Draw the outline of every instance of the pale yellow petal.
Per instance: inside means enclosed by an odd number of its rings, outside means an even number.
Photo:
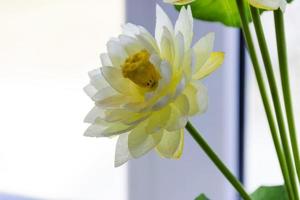
[[[253,6],[261,9],[272,10],[277,10],[279,8],[283,11],[284,11],[287,3],[286,0],[249,0],[249,3]]]
[[[190,84],[186,88],[183,92],[186,96],[188,98],[189,106],[189,116],[192,116],[198,113],[200,109],[199,108],[197,94],[197,88]]]
[[[193,79],[201,79],[207,76],[214,71],[219,67],[221,66],[224,60],[224,53],[222,52],[212,52],[209,58],[201,68],[197,71],[196,70],[196,74],[193,75]]]
[[[129,133],[128,144],[129,151],[131,155],[135,158],[137,158],[145,154],[155,147],[160,141],[160,140],[162,136],[162,131],[152,134],[147,134],[146,130],[145,129],[145,123],[143,124],[141,124],[136,127]]]
[[[170,118],[166,126],[166,130],[171,131],[173,131],[184,128],[188,120],[189,106],[188,98],[184,95],[180,95],[175,101],[175,102],[171,104],[171,111]]]
[[[113,67],[100,67],[102,74],[105,79],[110,85],[113,88],[120,93],[127,95],[129,95],[133,92],[132,90],[136,88],[133,84],[129,79],[123,77],[122,72],[123,71],[119,68]]]
[[[183,140],[184,135],[183,133],[183,129],[182,129],[172,132],[164,131],[163,134],[162,138],[160,142],[156,147],[157,152],[163,157],[165,158],[169,158],[176,159],[180,158],[181,154],[182,154]]]
[[[163,27],[163,29],[161,41],[160,43],[161,57],[163,60],[167,60],[169,63],[173,63],[175,51],[174,48],[174,42],[172,37],[173,37],[170,32],[166,27]]]
[[[156,132],[164,128],[169,119],[171,111],[171,107],[170,106],[166,106],[160,110],[152,113],[153,114],[149,117],[148,122],[145,129],[148,134],[151,134]]]
[[[196,62],[195,63],[195,72],[196,72],[203,67],[202,66],[206,63],[210,56],[213,49],[214,44],[215,34],[213,33],[209,33],[203,37],[195,44],[193,48],[195,55]]]
[[[184,5],[192,2],[196,0],[164,0],[165,4],[166,3],[177,5]]]

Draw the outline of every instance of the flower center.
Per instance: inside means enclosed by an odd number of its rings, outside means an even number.
[[[129,79],[139,86],[150,90],[155,90],[158,84],[158,82],[161,77],[159,73],[155,68],[153,64],[149,61],[150,55],[146,50],[141,50],[141,51],[133,55],[128,57],[123,65],[121,65],[122,69],[122,73],[124,77]]]

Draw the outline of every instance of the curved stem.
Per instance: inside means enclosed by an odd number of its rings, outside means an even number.
[[[290,147],[288,136],[285,125],[282,108],[280,102],[278,89],[274,73],[270,56],[265,38],[262,25],[260,19],[260,17],[258,9],[251,6],[251,12],[252,16],[257,37],[266,71],[272,97],[276,115],[283,148],[283,150],[287,163],[288,171],[290,175],[290,179],[294,192],[296,199],[299,199],[298,183],[296,178],[296,174],[293,161],[292,154]]]
[[[251,200],[251,198],[245,190],[242,185],[237,179],[230,171],[225,165],[218,157],[216,154],[210,147],[204,139],[193,126],[189,121],[186,126],[186,128],[191,135],[198,144],[212,161],[218,168],[223,174],[227,179],[240,194],[243,199],[247,200]]]
[[[290,91],[289,77],[288,70],[288,63],[285,34],[284,25],[284,19],[282,11],[279,9],[276,11],[274,11],[274,16],[276,35],[278,55],[279,61],[279,65],[281,78],[284,101],[285,105],[288,124],[289,127],[290,139],[292,146],[293,154],[295,162],[296,169],[298,177],[298,181],[300,182],[300,158],[299,153],[297,136],[294,118],[292,103],[292,99]]]
[[[265,84],[260,67],[256,53],[253,41],[250,30],[248,25],[248,21],[245,14],[246,13],[246,9],[243,0],[236,0],[241,20],[242,28],[244,35],[245,40],[247,45],[249,54],[251,59],[259,89],[262,100],[266,114],[268,122],[272,136],[273,141],[277,154],[281,168],[281,169],[285,182],[290,199],[294,199],[293,195],[292,188],[289,178],[289,175],[286,163],[285,157],[284,157],[280,141],[278,135],[277,129],[275,124],[275,120],[271,109],[270,103],[266,90]]]

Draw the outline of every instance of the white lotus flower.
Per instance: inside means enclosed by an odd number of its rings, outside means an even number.
[[[165,4],[166,3],[177,5],[183,5],[188,4],[196,0],[164,0]]]
[[[276,10],[280,8],[283,11],[285,11],[286,4],[287,4],[286,0],[249,0],[249,3],[253,6],[261,9],[272,10]]]
[[[132,158],[140,157],[155,148],[162,157],[176,159],[180,157],[182,153],[184,133],[184,128],[189,117],[198,113],[202,113],[206,110],[208,98],[206,89],[199,80],[207,76],[222,64],[224,56],[223,52],[213,52],[214,34],[210,33],[200,40],[191,49],[191,44],[193,36],[193,20],[190,7],[181,9],[178,19],[174,27],[169,18],[161,8],[157,6],[156,13],[157,17],[155,33],[155,38],[143,27],[130,24],[123,25],[123,33],[117,38],[111,39],[107,44],[107,53],[101,54],[102,68],[89,72],[90,84],[85,87],[85,91],[95,102],[95,107],[86,115],[85,122],[92,123],[85,133],[86,136],[103,137],[119,136],[116,147],[115,166],[119,166]]]

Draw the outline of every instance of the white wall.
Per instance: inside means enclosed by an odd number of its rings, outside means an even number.
[[[0,130],[0,193],[18,194],[22,196],[35,197],[46,199],[80,199],[84,200],[95,199],[112,199],[125,200],[127,195],[126,180],[126,167],[113,169],[115,142],[109,139],[84,138],[83,133],[88,125],[83,123],[83,119],[94,103],[85,95],[82,88],[89,82],[87,72],[99,66],[99,53],[105,50],[105,43],[109,38],[118,34],[124,18],[124,2],[119,0],[102,1],[96,0],[41,0],[24,1],[20,0],[0,0]]]

